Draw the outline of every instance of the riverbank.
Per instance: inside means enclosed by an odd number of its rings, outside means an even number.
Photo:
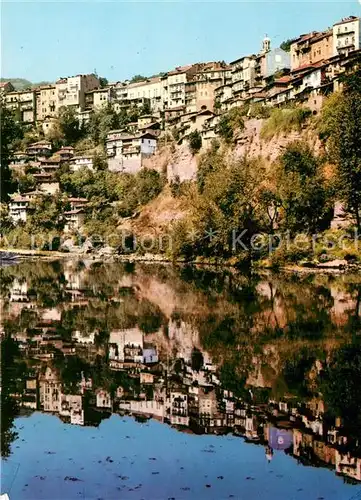
[[[187,260],[183,258],[173,259],[169,258],[163,254],[153,254],[149,253],[141,254],[132,253],[126,254],[117,254],[113,251],[102,249],[89,251],[85,252],[80,249],[77,251],[67,252],[10,248],[0,248],[0,258],[4,259],[3,254],[11,255],[21,260],[25,259],[34,258],[44,260],[75,259],[80,259],[85,258],[89,260],[110,262],[141,263],[176,264],[211,267],[218,267],[240,269],[250,269],[264,271],[272,271],[279,270],[289,272],[308,274],[311,273],[356,273],[361,272],[361,263],[338,259],[327,262],[319,263],[312,262],[292,263],[286,263],[283,265],[275,266],[267,260],[254,261],[251,265],[249,263],[241,262],[236,259],[209,258],[199,257],[193,260]]]

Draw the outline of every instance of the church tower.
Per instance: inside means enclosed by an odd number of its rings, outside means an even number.
[[[268,39],[267,33],[266,35],[262,42],[262,46],[261,53],[266,53],[270,51],[271,49],[271,41],[269,37]]]

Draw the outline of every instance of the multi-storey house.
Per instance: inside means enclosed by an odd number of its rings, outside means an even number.
[[[295,40],[293,42],[290,47],[291,67],[291,71],[297,70],[301,67],[305,67],[312,64],[327,60],[333,55],[333,33],[331,29],[323,32],[312,32],[308,34],[304,34]]]
[[[341,20],[341,21],[333,25],[333,55],[348,55],[350,52],[361,49],[361,32],[360,25],[361,17],[351,16]]]

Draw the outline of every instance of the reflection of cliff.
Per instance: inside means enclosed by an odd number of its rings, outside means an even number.
[[[45,269],[38,275],[18,267],[14,277],[8,269],[8,293],[3,294],[4,303],[9,304],[9,293],[13,290],[13,297],[31,297],[34,308],[23,307],[18,314],[8,314],[4,322],[5,340],[9,338],[18,358],[10,362],[11,370],[20,368],[25,371],[13,378],[6,395],[27,411],[39,410],[56,414],[65,422],[75,425],[95,425],[112,413],[130,414],[142,421],[153,417],[184,432],[224,434],[232,433],[251,443],[264,444],[266,460],[271,461],[275,453],[288,453],[303,464],[328,467],[352,481],[360,481],[360,460],[357,451],[360,433],[356,422],[361,421],[357,379],[361,361],[360,349],[357,343],[347,349],[342,347],[349,339],[350,318],[357,333],[357,299],[360,290],[357,281],[331,280],[320,276],[305,280],[279,276],[262,278],[215,271],[143,266],[132,268],[116,264],[80,264],[71,262]]]

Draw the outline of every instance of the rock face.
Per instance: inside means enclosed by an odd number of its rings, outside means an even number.
[[[188,180],[195,180],[197,172],[197,163],[196,156],[192,155],[189,149],[187,144],[183,144],[178,147],[167,166],[167,176],[168,182],[174,181],[177,176],[181,182]]]
[[[197,170],[197,161],[196,156],[192,155],[190,151],[187,143],[175,146],[169,146],[161,148],[155,155],[144,160],[143,164],[145,168],[157,170],[160,173],[165,173],[167,177],[168,182],[172,182],[178,177],[181,182],[189,180],[193,180],[196,178]]]
[[[252,158],[261,156],[268,161],[273,163],[277,158],[289,144],[295,141],[305,140],[309,144],[316,154],[320,154],[323,149],[323,145],[313,130],[308,127],[300,131],[293,131],[287,134],[283,134],[273,137],[268,141],[261,138],[261,133],[262,127],[265,122],[265,119],[250,119],[245,121],[245,128],[238,136],[236,140],[235,155],[239,157],[246,155]]]
[[[235,148],[229,154],[237,158],[246,155],[252,158],[261,157],[269,163],[273,163],[289,144],[295,141],[306,141],[318,156],[323,150],[323,146],[316,133],[310,126],[299,131],[293,131],[287,134],[281,134],[273,137],[269,140],[265,140],[261,138],[261,132],[265,119],[249,119],[245,121],[245,129],[237,135]],[[187,140],[181,145],[177,145],[173,144],[161,147],[157,153],[151,157],[144,160],[143,163],[144,168],[149,168],[157,170],[160,173],[166,174],[168,182],[172,182],[178,177],[180,181],[195,180],[197,172],[197,155],[192,155],[189,149]],[[206,149],[202,148],[201,152]]]

